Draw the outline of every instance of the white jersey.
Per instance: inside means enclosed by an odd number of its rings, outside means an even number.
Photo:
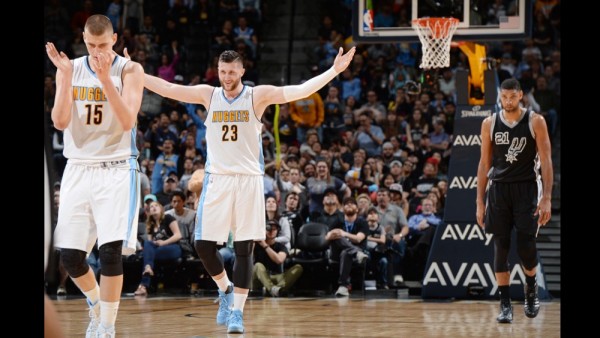
[[[138,156],[138,151],[135,145],[136,127],[129,131],[124,131],[120,123],[112,110],[102,89],[102,84],[90,67],[88,57],[84,56],[73,60],[72,94],[73,96],[72,115],[70,123],[64,131],[64,157],[71,159],[108,161],[125,159]],[[117,55],[111,67],[110,76],[119,93],[122,93],[123,86],[122,79],[122,72],[125,65],[129,60]]]
[[[262,123],[255,115],[253,107],[253,88],[245,85],[240,94],[232,100],[225,98],[222,86],[213,91],[205,122],[206,128],[207,160],[205,167],[207,173],[219,175],[225,174],[264,175],[264,158],[262,150],[262,140],[261,135]]]

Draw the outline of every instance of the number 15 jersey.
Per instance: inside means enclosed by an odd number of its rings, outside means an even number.
[[[73,96],[72,115],[70,123],[64,131],[64,157],[71,159],[110,161],[137,157],[138,153],[135,143],[136,127],[129,131],[124,131],[113,111],[103,91],[102,84],[89,64],[88,55],[73,60],[72,94]],[[110,70],[110,76],[118,92],[122,93],[123,86],[122,77],[123,68],[129,60],[116,55]]]
[[[218,87],[213,91],[205,122],[206,128],[207,161],[205,167],[207,173],[221,175],[239,174],[244,175],[264,175],[264,158],[262,150],[262,140],[261,136],[262,122],[256,117],[253,107],[253,88],[245,85],[240,94],[232,100],[226,98],[222,87]]]

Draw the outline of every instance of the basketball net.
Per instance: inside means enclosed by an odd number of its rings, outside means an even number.
[[[421,18],[413,20],[413,27],[418,35],[422,45],[422,60],[419,68],[427,69],[449,67],[450,63],[450,46],[452,37],[458,26],[459,20],[455,18]]]

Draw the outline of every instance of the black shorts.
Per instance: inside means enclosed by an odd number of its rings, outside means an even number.
[[[538,202],[538,192],[541,188],[536,181],[529,182],[518,182],[512,183],[492,182],[487,192],[487,200],[485,220],[485,232],[501,236],[510,234],[514,226],[519,232],[527,234],[535,234],[537,231],[537,224],[538,216],[534,216]]]

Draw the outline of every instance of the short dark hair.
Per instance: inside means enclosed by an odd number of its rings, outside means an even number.
[[[238,52],[231,50],[226,50],[221,53],[218,61],[226,63],[239,62],[243,64],[243,61],[241,56]]]
[[[177,189],[173,191],[171,195],[171,199],[175,196],[179,196],[184,202],[186,201],[186,197],[183,191]]]
[[[367,210],[367,215],[375,213],[374,214],[380,215],[379,214],[379,213],[375,207],[369,207],[368,212]]]
[[[285,200],[287,203],[287,199],[291,196],[297,196],[295,197],[300,198],[299,194],[293,191],[291,191],[291,193],[290,191],[286,197],[285,196]]]
[[[357,205],[357,202],[355,198],[350,196],[349,197],[345,197],[343,201],[343,205],[349,204],[350,203],[356,205]]]
[[[521,86],[518,80],[514,78],[510,78],[505,80],[501,83],[501,89],[504,90],[513,90],[522,91]]]

